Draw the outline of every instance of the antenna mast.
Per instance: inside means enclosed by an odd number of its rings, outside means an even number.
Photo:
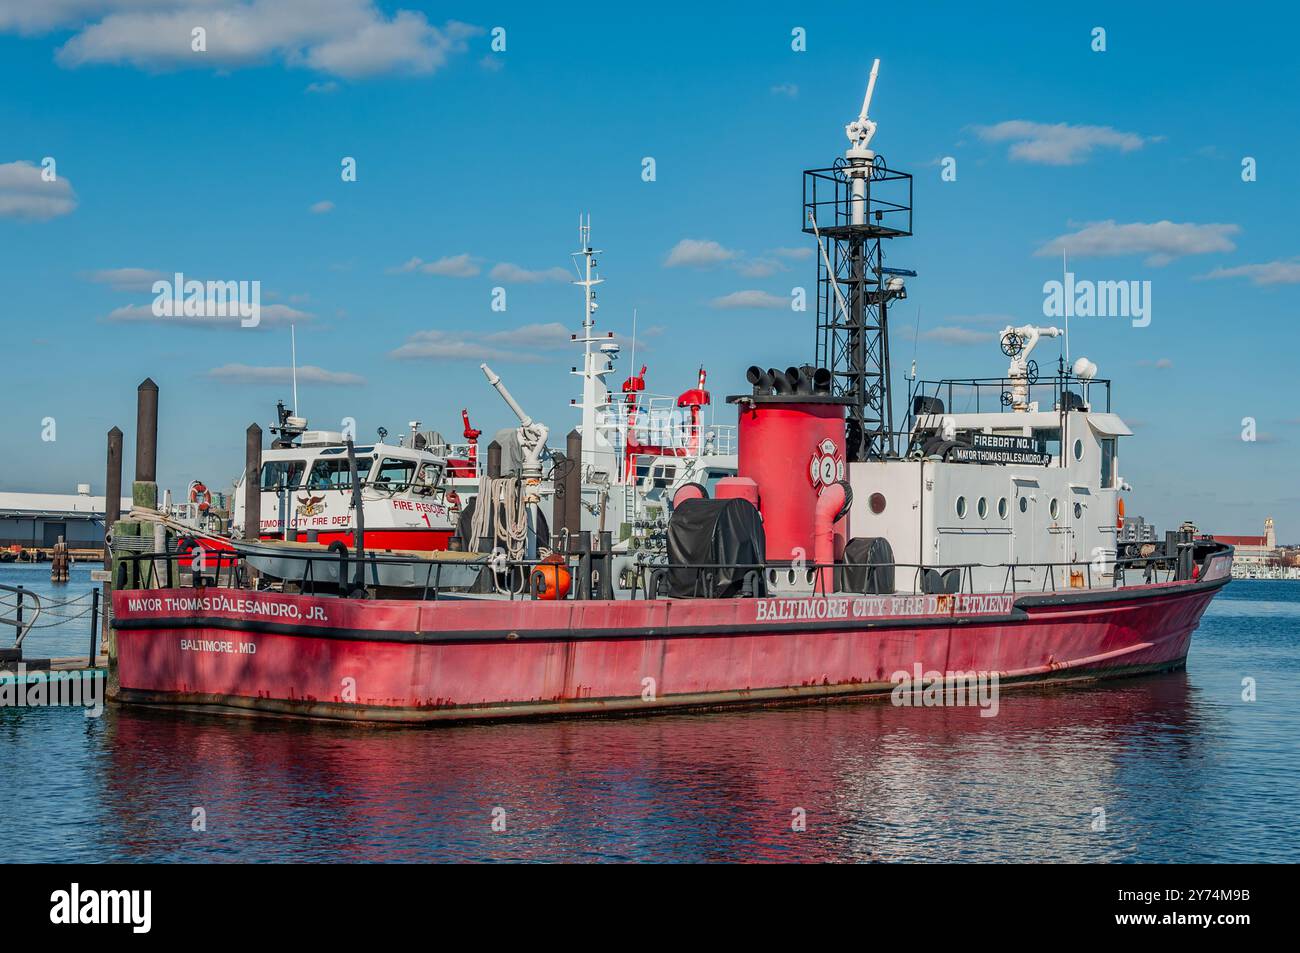
[[[598,466],[598,452],[612,453],[612,449],[600,432],[598,416],[608,401],[608,390],[603,379],[612,371],[611,358],[598,345],[611,346],[608,337],[598,338],[595,334],[595,314],[598,308],[595,286],[603,282],[596,272],[597,266],[596,255],[602,253],[591,245],[590,214],[579,219],[580,249],[572,254],[579,278],[573,283],[582,288],[584,301],[583,318],[580,335],[573,335],[573,340],[583,346],[583,363],[581,368],[574,368],[573,373],[582,378],[581,422],[579,430],[582,436],[582,462],[585,467]]]
[[[296,368],[296,339],[295,326],[291,324],[291,357],[292,379],[293,407],[294,414],[301,416],[298,399]]]
[[[859,461],[893,457],[897,452],[893,426],[887,313],[890,303],[907,297],[903,279],[916,273],[884,266],[882,239],[911,236],[912,176],[888,168],[883,158],[869,147],[878,127],[869,114],[879,69],[879,59],[873,62],[859,116],[844,127],[850,146],[831,168],[806,170],[803,177],[803,231],[816,237],[819,246],[818,269],[816,364],[832,371],[832,394],[849,399],[846,433],[847,457]]]

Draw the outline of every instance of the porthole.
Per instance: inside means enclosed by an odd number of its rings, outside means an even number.
[[[1022,495],[1019,499],[1019,506],[1020,512],[1024,513],[1027,512],[1028,506],[1028,498]]]
[[[967,502],[965,496],[959,496],[956,501],[956,513],[959,519],[965,519],[967,512]]]
[[[1056,521],[1059,517],[1059,501],[1055,498],[1050,500],[1049,509],[1049,513],[1051,520]]]
[[[872,513],[877,515],[882,514],[886,507],[886,499],[884,495],[878,492],[870,494],[869,501],[869,506]]]
[[[1084,449],[1082,440],[1076,439],[1073,446],[1074,457],[1077,461],[1081,461],[1083,457]]]
[[[998,504],[998,515],[1003,520],[1007,520],[1009,510],[1007,498],[1000,498]]]
[[[1081,520],[1083,515],[1083,508],[1081,502],[1075,502],[1073,506],[1074,518],[1077,520]]]
[[[977,507],[977,512],[980,519],[986,519],[988,512],[988,506],[986,498],[982,497],[978,500]]]

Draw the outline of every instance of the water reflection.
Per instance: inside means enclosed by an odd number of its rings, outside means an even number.
[[[979,859],[1116,860],[1173,851],[1167,807],[1201,798],[1206,741],[1218,731],[1214,709],[1203,706],[1184,672],[1090,689],[1006,692],[997,718],[980,718],[976,709],[900,709],[883,702],[696,715],[428,729],[364,729],[117,709],[105,723],[104,756],[114,769],[97,774],[103,817],[95,833],[101,851],[125,859],[383,861],[441,859],[840,860]],[[205,808],[208,831],[191,831],[191,810]],[[806,811],[807,831],[791,831],[792,810]],[[506,831],[492,832],[493,808],[505,810]],[[1092,830],[1096,807],[1106,810],[1107,831]]]

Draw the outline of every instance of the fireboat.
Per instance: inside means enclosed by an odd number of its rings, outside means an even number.
[[[735,412],[735,469],[665,484],[661,550],[637,551],[599,500],[649,458],[702,457],[702,443],[681,456],[600,415],[612,352],[594,331],[593,307],[585,311],[582,438],[567,455],[546,448],[548,430],[516,403],[489,367],[483,372],[520,419],[517,456],[480,479],[473,514],[462,512],[447,552],[422,554],[375,551],[362,524],[323,548],[234,539],[185,572],[169,547],[154,553],[113,550],[113,695],[119,702],[230,713],[383,723],[423,723],[677,710],[852,699],[892,693],[900,673],[935,672],[942,678],[994,677],[1001,687],[1065,684],[1178,669],[1209,600],[1231,579],[1232,547],[1182,529],[1130,556],[1118,539],[1124,521],[1121,440],[1131,437],[1094,362],[1058,356],[1055,373],[1039,374],[1042,349],[1062,331],[1026,323],[989,336],[1009,364],[999,377],[909,382],[905,423],[895,430],[887,318],[916,273],[884,265],[885,246],[912,234],[912,179],[870,148],[877,126],[869,117],[878,60],[859,115],[845,127],[850,147],[832,166],[804,171],[801,229],[816,246],[817,300],[814,359],[784,368],[749,367],[744,388],[726,399]],[[341,452],[353,487],[360,485],[351,444]],[[678,407],[707,405],[702,374],[698,393]],[[594,281],[590,265],[582,277],[588,303]],[[641,393],[634,374],[623,395]],[[541,533],[548,493],[552,519]]]

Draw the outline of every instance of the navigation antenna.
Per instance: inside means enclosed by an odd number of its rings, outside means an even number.
[[[873,62],[859,116],[844,127],[850,147],[830,168],[806,170],[803,174],[803,231],[816,237],[820,253],[818,257],[816,364],[832,371],[832,393],[847,400],[846,447],[849,460],[884,459],[898,455],[893,428],[887,314],[890,303],[907,297],[903,278],[916,273],[884,266],[882,240],[912,235],[912,176],[888,168],[884,158],[869,148],[878,126],[869,114],[879,69],[879,59]]]
[[[591,245],[590,214],[579,218],[580,249],[571,254],[578,278],[572,283],[582,288],[584,300],[583,318],[580,335],[572,335],[572,341],[583,345],[583,363],[581,368],[573,368],[572,373],[582,378],[581,421],[579,428],[582,438],[582,463],[584,468],[596,466],[598,462],[598,442],[602,440],[598,418],[608,401],[608,391],[603,378],[612,371],[611,355],[617,353],[617,348],[610,339],[612,334],[600,339],[595,334],[595,314],[598,308],[595,286],[604,282],[597,274],[597,255],[602,253]]]

